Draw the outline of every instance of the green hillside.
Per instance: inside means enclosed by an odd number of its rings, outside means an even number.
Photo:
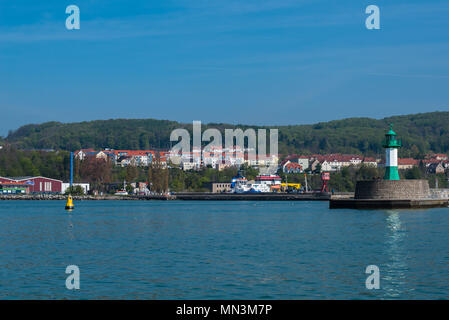
[[[399,154],[403,157],[411,156],[416,157],[428,152],[438,152],[447,153],[449,149],[449,112],[432,112],[391,117],[378,120],[367,118],[352,118],[319,123],[311,125],[301,125],[279,126],[279,150],[280,154],[295,153],[360,153],[371,155],[383,153],[382,146],[382,139],[389,123],[394,123],[394,129],[402,139],[404,147]],[[192,124],[184,124],[173,121],[149,119],[116,119],[114,120],[103,120],[75,123],[68,123],[50,122],[38,125],[33,124],[24,126],[9,134],[5,141],[21,149],[41,149],[74,150],[82,148],[146,149],[153,148],[170,148],[169,136],[172,130],[178,128],[185,128],[191,131]],[[210,128],[253,128],[259,128],[251,126],[220,124],[203,125],[203,130]]]

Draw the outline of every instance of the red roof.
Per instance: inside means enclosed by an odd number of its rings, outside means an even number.
[[[113,150],[112,152],[116,155],[118,155],[122,153],[126,153],[129,156],[145,156],[149,154],[155,155],[155,151],[149,150]]]
[[[12,182],[0,182],[0,185],[11,185],[24,186],[29,187],[29,185],[25,183],[23,183],[11,181]]]
[[[441,162],[441,160],[433,159],[425,159],[423,160],[422,160],[424,164],[439,163]]]
[[[446,154],[440,153],[437,153],[433,154],[428,154],[427,153],[426,158],[433,159],[439,158],[442,159],[447,159],[448,157],[448,155]]]
[[[346,162],[357,161],[361,161],[363,160],[363,156],[358,155],[340,154],[328,154],[324,155],[317,155],[311,156],[315,158],[320,162],[325,162],[323,161],[332,162]]]
[[[302,169],[302,166],[297,163],[291,162],[289,163],[288,163],[285,167],[289,169]]]
[[[258,176],[254,179],[259,180],[280,180],[282,179],[278,176]]]
[[[419,160],[418,160],[411,158],[398,158],[398,165],[419,165]]]
[[[92,153],[96,152],[95,150],[91,148],[86,148],[88,149],[83,149],[75,151],[74,154],[76,155],[81,152],[88,153]]]

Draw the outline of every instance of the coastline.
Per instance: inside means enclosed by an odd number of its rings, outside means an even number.
[[[246,194],[218,193],[178,193],[171,195],[159,195],[139,196],[135,195],[119,196],[113,195],[93,196],[89,195],[77,196],[73,196],[73,201],[86,201],[109,200],[139,201],[158,200],[177,200],[190,201],[194,200],[199,201],[329,201],[331,197],[331,193],[312,193],[306,194],[272,193]],[[35,200],[59,200],[57,201],[67,200],[67,195],[63,195],[59,194],[55,195],[47,194],[30,194],[26,195],[0,195],[0,200],[20,200],[24,201]]]
[[[67,195],[58,194],[54,195],[46,194],[29,194],[27,195],[0,195],[0,200],[19,200],[23,201],[38,200],[54,200],[58,201],[67,200]],[[74,201],[87,201],[110,200],[123,200],[127,201],[136,200],[147,200],[137,196],[127,196],[105,195],[100,196],[86,195],[80,196],[72,196]],[[171,200],[170,196],[158,195],[151,195],[153,196],[148,196],[149,200]]]

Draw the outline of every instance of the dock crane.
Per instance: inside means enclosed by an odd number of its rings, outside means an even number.
[[[328,182],[330,179],[330,173],[328,172],[322,172],[321,175],[321,179],[322,183],[321,192],[329,192],[328,189]]]

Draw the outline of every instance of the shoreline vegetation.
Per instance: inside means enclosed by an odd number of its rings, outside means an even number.
[[[225,129],[264,129],[277,128],[279,132],[279,154],[323,154],[327,153],[360,154],[371,156],[385,153],[382,144],[385,129],[390,123],[394,123],[395,127],[401,134],[403,146],[398,156],[405,158],[418,158],[422,155],[430,152],[437,153],[446,152],[449,148],[449,112],[442,111],[388,117],[383,119],[361,118],[349,118],[312,124],[277,126],[258,126],[223,124],[214,123],[202,124],[202,129],[216,128],[223,134]],[[172,121],[149,119],[113,119],[71,123],[49,122],[41,124],[31,124],[23,126],[14,131],[10,131],[4,142],[18,149],[27,150],[37,150],[72,151],[86,148],[101,149],[105,147],[118,150],[146,150],[153,148],[164,150],[171,148],[170,133],[175,129],[187,129],[192,137],[192,124],[183,123]]]

